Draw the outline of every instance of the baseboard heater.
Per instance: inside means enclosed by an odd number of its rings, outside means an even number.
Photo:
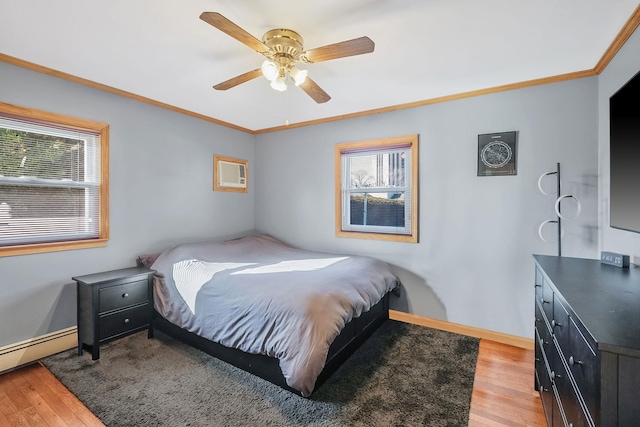
[[[77,346],[77,327],[75,326],[2,347],[0,347],[0,372],[8,371],[56,353],[70,349]]]

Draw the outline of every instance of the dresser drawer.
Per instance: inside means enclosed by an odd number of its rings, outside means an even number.
[[[569,313],[558,296],[554,294],[553,313],[553,318],[551,321],[552,332],[556,338],[560,346],[564,351],[569,348]]]
[[[553,344],[551,335],[546,325],[546,322],[542,321],[542,322],[536,324],[535,332],[536,338],[536,343],[540,348],[541,353],[549,370],[548,374],[549,376],[553,367],[553,359],[551,356],[554,350],[553,348]]]
[[[599,377],[600,369],[600,364],[599,357],[575,323],[572,318],[570,325],[570,342],[569,349],[565,354],[566,359],[577,386],[580,390],[588,410],[593,418],[599,419],[598,407],[598,403],[600,399],[600,381]]]
[[[142,303],[148,302],[148,281],[146,277],[145,279],[114,286],[104,287],[99,290],[99,313],[104,313],[109,311],[126,307]]]
[[[133,308],[114,312],[101,316],[99,321],[100,329],[99,339],[102,340],[108,339],[123,333],[131,331],[148,325],[150,320],[149,305],[145,304]]]
[[[540,305],[539,299],[537,299],[535,303],[535,328],[539,331],[540,331],[544,328],[546,328],[546,323],[542,314],[542,309]]]
[[[557,353],[555,363],[556,370],[552,372],[552,381],[557,390],[557,394],[556,398],[559,400],[558,405],[561,409],[564,417],[565,425],[575,427],[590,427],[588,419],[584,412],[577,393],[574,388],[569,375],[560,360],[561,356]]]
[[[542,295],[539,301],[543,310],[543,312],[546,317],[547,322],[550,324],[553,318],[553,310],[554,294],[552,289],[545,279],[543,277],[542,284]]]

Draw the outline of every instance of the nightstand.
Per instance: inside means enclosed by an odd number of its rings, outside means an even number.
[[[152,289],[154,270],[138,267],[132,267],[71,278],[77,283],[78,356],[82,355],[85,348],[90,347],[93,360],[97,360],[99,356],[99,346],[104,343],[148,328],[148,338],[153,338],[153,304]]]

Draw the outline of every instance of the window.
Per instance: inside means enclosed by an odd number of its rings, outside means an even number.
[[[108,125],[86,120],[0,103],[0,256],[5,256],[102,246],[106,246],[109,232],[108,209]]]
[[[349,237],[407,242],[417,242],[418,204],[418,135],[407,136],[335,145],[336,190],[336,235],[340,237]]]

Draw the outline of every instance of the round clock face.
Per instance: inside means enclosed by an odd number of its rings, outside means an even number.
[[[507,144],[501,141],[493,141],[486,145],[481,152],[481,160],[488,168],[499,168],[507,164],[512,158],[512,150]]]

